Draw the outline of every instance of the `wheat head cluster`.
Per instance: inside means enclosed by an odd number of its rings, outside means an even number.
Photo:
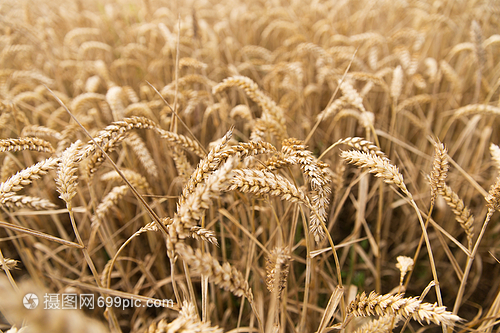
[[[312,332],[500,332],[500,196],[500,4],[493,0],[273,0],[51,0],[0,0],[0,288],[0,330],[8,332]],[[65,294],[94,296],[114,302],[68,310],[47,308],[48,296],[57,299]],[[22,302],[25,294],[36,293],[41,301],[37,309],[27,309]],[[162,300],[171,300],[157,307],[143,305]],[[132,299],[137,306],[119,306]]]

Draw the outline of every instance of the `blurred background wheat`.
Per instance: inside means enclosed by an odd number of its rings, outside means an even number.
[[[32,332],[174,332],[179,331],[279,332],[500,331],[500,280],[499,205],[500,131],[500,7],[497,1],[454,0],[232,1],[88,0],[53,1],[1,0],[0,5],[0,207],[0,264],[3,269],[0,330]],[[73,310],[24,309],[21,298],[29,291],[42,295],[73,293],[125,299],[172,300],[174,306],[121,308],[115,305]],[[88,129],[93,142],[79,126]]]

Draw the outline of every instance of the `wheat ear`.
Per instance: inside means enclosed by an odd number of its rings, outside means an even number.
[[[31,184],[32,181],[36,179],[40,179],[42,175],[46,174],[50,170],[56,167],[61,159],[58,158],[51,157],[31,166],[24,169],[18,172],[12,176],[4,182],[0,184],[0,198],[6,195],[10,192],[15,192],[21,190],[25,186]]]
[[[444,184],[439,189],[439,193],[445,200],[448,205],[452,210],[455,215],[457,221],[466,233],[468,242],[468,248],[471,249],[472,247],[472,240],[474,236],[474,217],[464,203],[457,194],[448,185]]]
[[[392,295],[388,294],[382,295],[372,292],[367,296],[364,292],[360,295],[357,295],[355,299],[349,305],[346,312],[355,316],[369,316],[373,315],[384,316],[399,316],[406,319],[412,318],[421,324],[424,322],[428,324],[433,323],[440,325],[443,324],[447,326],[452,326],[455,322],[463,320],[461,318],[446,310],[445,306],[437,306],[436,304],[424,303],[417,297],[403,298],[402,294]]]
[[[0,139],[0,152],[14,151],[31,150],[37,151],[41,152],[54,153],[54,149],[50,143],[40,138],[24,137],[25,138],[7,139]]]
[[[447,175],[448,167],[447,150],[443,144],[438,141],[435,145],[435,152],[432,171],[431,170],[430,176],[431,200],[431,205],[433,205],[436,197],[437,193],[441,192],[445,186],[445,180]]]
[[[158,127],[156,123],[149,119],[144,117],[132,117],[130,118],[126,118],[122,120],[114,122],[108,126],[98,134],[98,136],[88,143],[88,147],[86,150],[86,155],[91,156],[87,165],[87,173],[90,177],[96,171],[98,166],[104,161],[104,153],[112,150],[120,142],[124,139],[126,134],[133,129],[154,129]],[[94,142],[100,145],[104,152],[102,150],[95,146]]]
[[[346,137],[348,138],[338,140],[334,145],[335,146],[341,144],[345,144],[350,146],[356,149],[364,152],[370,154],[378,156],[381,158],[387,158],[385,152],[381,151],[379,147],[372,142],[361,137]]]
[[[150,186],[147,180],[144,176],[137,172],[132,170],[126,169],[120,169],[130,183],[134,185],[135,187],[143,189],[150,192],[152,191]],[[103,181],[124,182],[120,175],[114,170],[103,174],[100,178],[100,180]]]
[[[57,131],[53,129],[44,126],[34,125],[30,125],[24,127],[21,132],[21,136],[24,137],[52,137],[58,140],[62,139],[62,134]]]
[[[80,153],[83,143],[79,140],[74,143],[62,153],[61,160],[57,171],[56,180],[57,189],[60,194],[60,198],[64,200],[68,204],[76,194],[76,190],[78,185],[76,173],[78,168],[78,163],[82,157]]]
[[[244,76],[234,76],[225,79],[220,83],[213,87],[212,91],[213,95],[219,93],[223,90],[230,87],[237,87],[245,91],[248,96],[262,108],[263,112],[261,119],[275,125],[271,127],[278,133],[278,138],[283,138],[287,136],[286,133],[284,110],[280,107],[269,97],[260,90],[255,82],[249,78]]]
[[[184,301],[178,317],[170,323],[167,320],[163,319],[156,323],[152,323],[148,328],[147,333],[158,333],[189,332],[196,333],[200,332],[213,333],[222,333],[224,330],[215,326],[210,326],[210,322],[204,322],[200,321],[195,309],[194,305],[186,301]]]
[[[399,172],[398,168],[390,163],[390,161],[386,158],[382,158],[376,155],[358,151],[342,151],[340,156],[349,163],[354,164],[362,168],[366,168],[368,172],[373,173],[377,177],[382,178],[384,182],[398,186],[409,198],[412,198],[411,193],[407,189],[402,176]]]
[[[52,209],[56,208],[57,206],[48,200],[46,199],[35,197],[20,195],[13,195],[13,191],[4,196],[0,198],[0,204],[1,204],[9,208],[31,208],[39,210],[43,210]]]
[[[307,150],[305,145],[302,141],[290,138],[283,142],[282,152],[286,159],[293,164],[298,164],[308,180],[313,191],[312,204],[315,208],[310,217],[310,229],[314,237],[316,242],[319,242],[325,235],[322,225],[326,222],[327,214],[327,209],[329,205],[329,197],[331,193],[331,189],[330,185],[331,181],[328,170],[328,165],[320,161],[314,157],[311,151]]]
[[[280,298],[284,288],[286,287],[289,270],[289,266],[291,257],[287,248],[282,248],[276,247],[267,255],[266,260],[266,284],[267,288],[271,293],[275,292]]]
[[[500,148],[498,145],[491,143],[490,148],[490,152],[493,160],[497,169],[500,170]]]
[[[138,159],[143,166],[146,171],[154,178],[158,178],[159,172],[155,162],[142,138],[136,133],[132,132],[126,137],[125,141],[130,147],[134,152],[138,158]]]
[[[199,249],[195,250],[183,242],[178,242],[175,246],[175,250],[186,263],[190,265],[193,272],[202,275],[208,276],[215,284],[239,297],[244,296],[252,303],[253,301],[253,295],[247,281],[243,277],[242,273],[233,267],[228,263],[221,264],[207,252],[203,253]]]

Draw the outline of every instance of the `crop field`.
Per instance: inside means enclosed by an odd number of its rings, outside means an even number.
[[[0,0],[0,332],[119,333],[227,332],[231,333],[500,332],[500,2],[493,0],[112,0]]]

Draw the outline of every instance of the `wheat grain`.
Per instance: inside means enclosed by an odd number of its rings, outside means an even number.
[[[393,100],[397,101],[400,97],[403,85],[403,76],[404,74],[402,69],[401,66],[397,66],[394,70],[393,74],[393,78],[391,83],[390,94],[393,99]]]
[[[0,172],[0,182],[3,182],[7,180],[12,175],[15,170],[19,170],[16,163],[14,159],[7,155],[8,156],[5,156],[3,160],[2,165]]]
[[[363,99],[352,85],[351,83],[346,80],[343,81],[339,80],[338,82],[343,95],[345,96],[347,101],[352,105],[357,108],[361,111],[366,111],[366,110],[363,104]]]
[[[400,317],[388,316],[384,316],[377,319],[372,320],[356,330],[354,333],[382,333],[389,332],[395,327],[397,327],[397,324],[403,319]]]
[[[185,67],[201,70],[199,69],[205,69],[209,66],[208,65],[196,59],[188,57],[184,57],[179,60],[179,68],[181,69]]]
[[[198,183],[194,191],[187,194],[184,199],[179,202],[178,209],[178,213],[181,223],[187,228],[191,228],[193,220],[200,220],[203,215],[203,211],[209,208],[213,198],[214,198],[223,190],[227,187],[228,180],[232,177],[232,172],[238,160],[237,158],[231,156],[225,163],[206,178],[205,183]]]
[[[186,198],[188,194],[193,192],[197,184],[201,182],[205,177],[218,168],[223,161],[220,157],[220,153],[223,148],[227,145],[231,137],[233,132],[233,127],[222,137],[221,142],[211,149],[207,156],[201,160],[198,166],[195,170],[191,175],[187,183],[184,187],[182,193],[182,198]]]
[[[3,265],[0,261],[0,268],[6,270],[18,269],[17,264],[18,266],[19,261],[17,260],[12,259],[8,258],[4,258],[4,261],[5,265]]]
[[[300,202],[310,206],[309,200],[305,193],[304,193],[285,178],[266,170],[246,169],[233,169],[234,175],[230,180],[230,185],[228,188],[229,191],[236,189],[244,193],[250,193],[256,195],[271,195],[281,197],[281,199],[293,202]]]
[[[422,94],[420,95],[416,95],[405,99],[400,103],[398,105],[396,109],[396,112],[400,112],[403,110],[408,109],[414,106],[429,103],[432,101],[432,97],[430,95],[426,94]]]
[[[254,81],[247,77],[241,76],[234,76],[225,79],[220,83],[213,87],[212,92],[213,94],[217,94],[230,87],[237,87],[245,91],[246,94],[263,109],[262,120],[276,125],[271,127],[274,130],[278,133],[278,138],[286,137],[286,130],[284,112],[274,101],[262,92]]]
[[[164,139],[173,144],[178,145],[202,158],[203,158],[207,155],[197,142],[183,135],[171,132],[158,128],[154,129],[158,132],[162,139]]]
[[[468,116],[478,114],[494,115],[495,116],[500,115],[500,107],[490,106],[492,105],[476,104],[472,104],[465,106],[458,109],[454,111],[454,117],[457,118],[464,116]]]
[[[85,154],[90,157],[90,158],[87,164],[87,173],[90,177],[94,173],[97,168],[104,160],[103,152],[95,146],[94,142],[100,145],[105,152],[108,152],[115,148],[116,145],[124,139],[128,132],[134,129],[158,129],[157,124],[147,118],[141,117],[133,117],[129,118],[126,118],[122,120],[114,122],[99,133],[97,137],[93,141],[89,141]]]

